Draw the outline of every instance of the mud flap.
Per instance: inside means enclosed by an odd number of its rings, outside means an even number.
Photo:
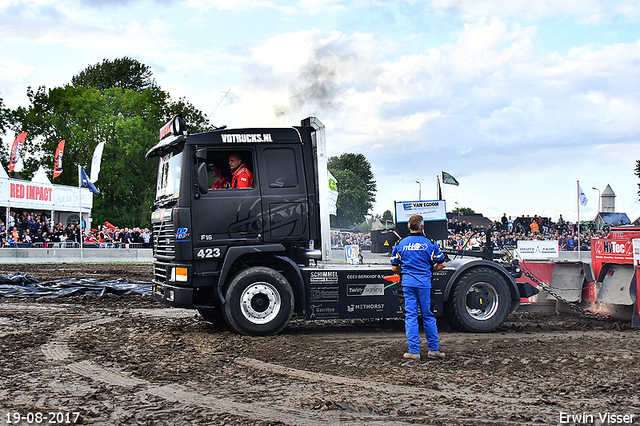
[[[557,263],[554,268],[550,282],[550,285],[554,292],[564,299],[573,302],[581,302],[583,285],[584,284],[588,266],[582,263]]]
[[[596,303],[607,303],[617,305],[633,305],[632,295],[632,285],[635,271],[633,265],[611,265],[607,268],[602,270],[598,279],[602,283],[597,295]]]
[[[517,282],[518,289],[520,294],[521,298],[530,298],[538,294],[540,291],[535,287],[531,284],[527,282]]]

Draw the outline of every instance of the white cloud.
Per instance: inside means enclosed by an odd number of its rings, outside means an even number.
[[[562,1],[548,0],[531,1],[527,0],[432,0],[429,5],[437,11],[453,11],[459,14],[466,20],[476,20],[481,17],[490,16],[505,17],[509,18],[518,17],[522,19],[531,20],[545,18],[564,18],[568,16],[578,16],[584,24],[598,23],[607,20],[616,15],[634,18],[640,17],[640,6],[636,0],[566,0]]]
[[[557,193],[571,190],[571,180],[592,178],[596,185],[611,183],[618,195],[635,201],[637,188],[630,169],[640,142],[640,81],[638,74],[640,42],[611,44],[583,42],[557,53],[541,50],[537,18],[555,19],[559,27],[568,20],[601,22],[624,9],[624,20],[639,16],[637,2],[586,0],[528,2],[523,0],[433,0],[427,7],[418,2],[405,2],[414,13],[419,8],[426,16],[414,16],[419,21],[454,14],[446,30],[431,29],[415,34],[394,35],[393,21],[383,28],[349,26],[355,18],[343,9],[354,4],[335,0],[277,2],[241,0],[190,0],[181,11],[202,39],[196,39],[172,18],[161,14],[111,14],[105,9],[71,7],[69,2],[35,1],[20,3],[0,0],[0,13],[6,23],[0,30],[4,51],[10,46],[25,46],[31,57],[2,55],[0,62],[1,95],[10,106],[8,94],[25,92],[27,86],[62,84],[83,68],[106,58],[128,55],[151,65],[159,84],[175,97],[184,96],[209,115],[227,92],[231,89],[211,118],[214,125],[245,126],[297,125],[307,115],[317,115],[326,125],[330,153],[363,152],[371,162],[379,185],[380,212],[391,208],[394,199],[415,199],[418,179],[424,184],[423,193],[428,195],[435,176],[443,168],[462,180],[460,188],[446,187],[449,198],[489,215],[534,213],[538,209],[555,213],[572,208],[571,194],[559,201]],[[220,10],[235,12],[222,14],[247,26],[228,39],[220,31],[207,31],[209,23],[221,18]],[[273,21],[264,35],[249,31],[267,9]],[[332,30],[314,18],[327,16],[345,28]],[[39,59],[36,49],[58,51],[58,58]],[[382,7],[386,2],[358,2],[359,10]],[[553,181],[558,173],[566,174],[568,190]],[[537,188],[528,200],[524,189],[531,180]],[[302,26],[292,14],[306,14]],[[507,207],[529,205],[529,212]],[[437,31],[446,32],[446,37],[434,37]]]
[[[277,6],[274,2],[266,0],[187,0],[187,6],[197,9],[203,9],[214,8],[222,10],[243,11],[252,10],[260,8],[274,8]]]

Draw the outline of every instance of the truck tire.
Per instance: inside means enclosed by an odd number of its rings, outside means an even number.
[[[459,329],[470,332],[493,332],[500,326],[508,314],[510,307],[510,292],[505,279],[496,271],[488,267],[476,267],[462,274],[456,281],[454,289],[448,303],[448,314],[454,325]]]
[[[284,328],[289,321],[294,310],[295,301],[293,292],[290,285],[284,276],[278,272],[268,267],[250,267],[240,272],[232,279],[226,291],[226,300],[223,311],[226,322],[235,331],[242,334],[254,336],[260,336],[276,334]]]

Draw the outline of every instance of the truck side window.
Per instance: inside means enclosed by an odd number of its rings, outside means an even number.
[[[240,189],[250,189],[255,187],[254,174],[253,157],[250,150],[210,150],[205,161],[207,165],[209,183],[209,187],[214,190],[231,189],[235,188]]]
[[[265,163],[273,167],[267,167],[266,173],[267,183],[270,188],[279,188],[296,187],[298,184],[298,177],[295,151],[290,148],[270,148],[264,150],[265,159]]]

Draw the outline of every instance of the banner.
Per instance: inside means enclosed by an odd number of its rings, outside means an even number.
[[[58,145],[56,149],[54,158],[53,177],[54,179],[60,175],[63,171],[63,155],[65,140],[61,140]]]
[[[557,258],[559,254],[558,240],[534,240],[530,241],[526,240],[519,240],[517,243],[517,251],[523,260],[532,259],[540,259]]]
[[[404,202],[395,202],[396,218],[397,223],[406,223],[412,215],[422,215],[425,222],[429,221],[446,220],[446,208],[444,200],[434,200],[432,201]]]
[[[20,154],[24,144],[26,138],[27,132],[21,132],[16,138],[13,143],[10,154],[9,172],[13,172],[17,162],[20,158]]]
[[[328,176],[329,193],[328,196],[328,210],[330,215],[337,216],[337,204],[338,192],[337,181],[330,171],[327,170]]]
[[[442,181],[444,184],[448,184],[452,185],[459,186],[459,184],[455,177],[454,177],[450,174],[444,171],[442,171]]]
[[[360,263],[359,262],[359,258],[360,254],[358,245],[346,245],[345,248],[345,256],[347,264],[352,264],[352,265]]]
[[[90,191],[96,194],[99,194],[99,191],[89,179],[85,172],[83,168],[81,168],[81,185],[84,186],[88,187]]]
[[[91,181],[95,184],[97,181],[100,170],[101,164],[101,159],[104,147],[105,142],[100,142],[95,148],[92,160],[91,169]]]

